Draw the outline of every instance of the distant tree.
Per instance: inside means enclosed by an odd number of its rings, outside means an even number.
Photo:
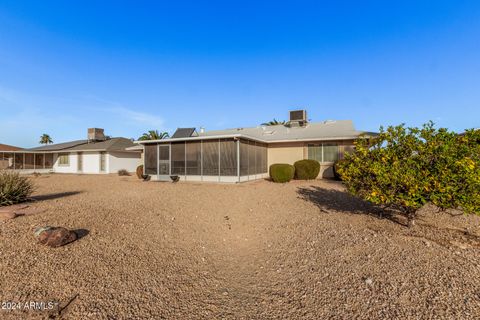
[[[413,226],[419,209],[426,203],[431,203],[442,209],[460,209],[467,213],[480,213],[480,130],[467,130],[464,135],[459,135],[444,128],[436,129],[431,122],[426,124],[421,128],[407,128],[403,125],[389,127],[385,130],[381,127],[378,137],[371,139],[362,138],[357,140],[355,152],[344,155],[346,159],[339,163],[339,174],[350,193],[370,202],[384,207],[396,209],[404,213],[407,218],[409,226]]]
[[[53,143],[53,141],[49,135],[47,134],[42,134],[42,137],[41,135],[39,143],[42,144],[49,144]]]
[[[150,130],[146,133],[142,133],[144,134],[137,140],[159,140],[164,139],[169,137],[169,134],[166,132],[160,132],[157,130]]]
[[[283,125],[287,122],[283,121],[279,121],[274,118],[272,121],[266,122],[261,124],[261,125],[265,126],[282,125]]]

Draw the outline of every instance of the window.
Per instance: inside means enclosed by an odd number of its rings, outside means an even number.
[[[148,144],[144,146],[144,159],[145,167],[144,165],[145,174],[151,174],[156,175],[157,173],[157,147],[159,147],[155,144]]]
[[[256,149],[255,142],[253,141],[249,141],[249,144],[248,149],[249,149],[248,154],[248,175],[255,175],[256,173]]]
[[[323,162],[334,162],[338,160],[338,145],[330,144],[324,144],[323,147]]]
[[[47,169],[51,169],[53,166],[53,154],[51,153],[47,154],[45,154],[44,158],[45,168]]]
[[[267,149],[266,145],[257,142],[256,155],[256,174],[260,174],[268,172],[267,163]]]
[[[240,140],[240,175],[242,176],[246,176],[248,175],[249,167],[249,145],[248,141],[244,140]]]
[[[310,144],[308,146],[308,159],[315,160],[322,162],[322,146],[320,145],[321,146]]]
[[[43,169],[44,167],[44,154],[35,154],[35,169]]]
[[[64,154],[58,154],[58,162],[59,166],[69,166],[69,154],[62,153]]]
[[[219,140],[207,140],[202,142],[203,152],[203,176],[219,176]]]
[[[186,145],[186,174],[189,175],[201,175],[201,142],[199,141],[195,141],[191,142],[187,142]]]
[[[14,168],[17,169],[23,169],[24,158],[24,154],[23,153],[17,154],[19,153],[15,153],[14,158]]]
[[[338,145],[334,144],[308,144],[308,159],[315,160],[322,162],[333,162],[337,161],[339,156],[339,152]]]
[[[25,153],[24,156],[24,169],[34,169],[34,154],[32,153]]]
[[[181,142],[179,143],[172,143],[171,146],[171,156],[172,174],[175,175],[184,175],[185,173],[185,142]]]
[[[220,142],[220,176],[237,176],[237,148],[236,141],[227,139],[222,139]]]

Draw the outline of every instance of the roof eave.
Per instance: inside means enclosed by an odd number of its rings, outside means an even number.
[[[232,138],[243,138],[269,144],[277,143],[296,142],[319,141],[349,140],[354,140],[359,138],[363,133],[360,133],[356,135],[346,136],[337,136],[327,137],[311,138],[291,139],[273,140],[269,140],[261,139],[247,135],[243,134],[218,135],[206,136],[191,137],[185,138],[174,138],[151,140],[144,140],[134,141],[139,144],[160,143],[165,143],[186,141],[207,140],[217,139]]]

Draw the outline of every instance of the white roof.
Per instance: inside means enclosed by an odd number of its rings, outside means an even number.
[[[355,130],[352,120],[340,120],[338,121],[329,121],[308,123],[302,127],[301,126],[293,127],[284,125],[264,126],[245,128],[239,128],[223,130],[217,130],[200,133],[199,136],[214,136],[234,134],[238,134],[247,136],[270,143],[280,142],[295,141],[322,140],[354,139],[364,132]]]
[[[233,138],[231,137],[251,139],[267,143],[293,142],[298,141],[315,141],[344,140],[355,139],[362,134],[375,134],[373,133],[355,130],[352,120],[340,120],[336,121],[330,120],[328,121],[307,123],[305,126],[289,126],[283,125],[261,126],[246,128],[238,128],[222,130],[216,130],[200,132],[198,136],[177,139],[173,138],[159,140],[141,141],[137,143],[160,142],[169,142],[189,140],[218,139],[219,138]]]

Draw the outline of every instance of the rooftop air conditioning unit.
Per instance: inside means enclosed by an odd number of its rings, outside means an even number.
[[[307,121],[307,114],[306,110],[292,110],[294,111],[290,111],[289,126],[292,127],[297,127],[301,126],[302,127],[306,125]]]

